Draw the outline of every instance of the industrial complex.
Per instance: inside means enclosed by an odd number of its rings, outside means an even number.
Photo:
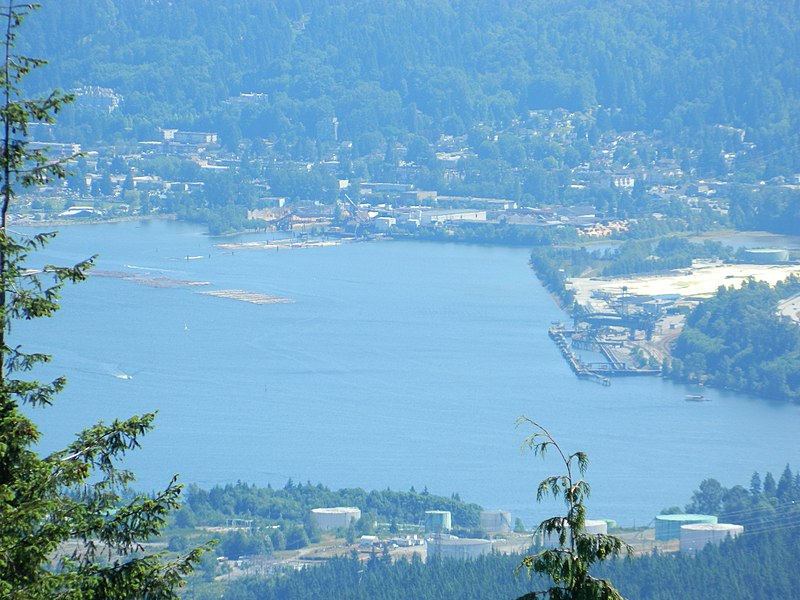
[[[578,377],[609,385],[612,377],[638,375],[659,375],[670,356],[670,346],[681,332],[686,313],[702,299],[712,296],[720,286],[739,287],[743,282],[753,279],[773,285],[793,275],[800,276],[800,262],[788,262],[796,253],[783,249],[753,249],[746,252],[750,263],[727,264],[717,261],[695,261],[691,267],[654,274],[623,277],[597,277],[571,278],[566,281],[566,288],[574,292],[573,324],[554,323],[549,333],[572,369]],[[800,323],[800,298],[794,297],[781,303],[778,311]]]

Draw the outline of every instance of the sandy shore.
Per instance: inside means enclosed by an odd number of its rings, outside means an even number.
[[[569,280],[567,285],[575,290],[577,301],[583,305],[592,305],[592,291],[598,291],[619,294],[625,286],[629,294],[653,296],[678,294],[682,297],[699,298],[712,296],[720,286],[729,286],[740,287],[743,282],[750,278],[766,282],[773,285],[793,274],[800,276],[800,265],[722,264],[704,264],[659,275],[651,275],[610,278],[574,278]]]

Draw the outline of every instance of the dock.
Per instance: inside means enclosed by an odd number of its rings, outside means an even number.
[[[562,326],[554,326],[549,329],[549,336],[556,344],[572,370],[579,378],[596,381],[605,385],[610,385],[610,377],[651,375],[661,375],[661,369],[641,368],[630,365],[619,358],[614,350],[622,345],[618,342],[608,342],[584,338],[579,340],[572,341],[573,336],[579,331],[575,329],[569,329]],[[607,362],[584,362],[572,349],[574,343],[574,347],[600,352]]]
[[[571,368],[578,378],[583,379],[591,380],[606,386],[610,385],[610,381],[607,377],[600,374],[591,369],[571,350],[568,336],[572,335],[575,331],[557,327],[551,327],[549,330],[549,336],[556,344]]]

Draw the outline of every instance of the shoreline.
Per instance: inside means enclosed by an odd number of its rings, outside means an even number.
[[[145,216],[136,216],[118,217],[107,219],[76,220],[56,219],[49,219],[39,220],[23,218],[12,221],[8,224],[12,228],[16,226],[22,227],[33,228],[40,226],[45,227],[67,227],[85,225],[101,225],[130,222],[157,221],[177,220],[176,215],[149,215]]]

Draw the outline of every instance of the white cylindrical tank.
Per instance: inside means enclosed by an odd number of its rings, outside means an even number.
[[[311,510],[311,518],[318,528],[324,531],[340,528],[345,528],[349,526],[351,522],[357,522],[361,517],[361,510],[355,507],[333,507],[329,508],[315,508]]]
[[[512,531],[511,520],[511,516],[510,512],[502,511],[482,511],[480,514],[480,528],[487,533],[508,533]]]
[[[787,249],[773,248],[753,248],[744,250],[745,257],[751,262],[761,264],[767,264],[785,262],[789,260],[789,253]]]
[[[708,544],[712,543],[717,544],[724,540],[729,538],[734,539],[743,533],[744,527],[741,525],[721,523],[698,523],[683,525],[680,528],[680,551],[683,553],[693,553],[699,551]]]
[[[608,522],[605,520],[596,520],[586,519],[584,522],[584,532],[587,534],[608,534]],[[542,535],[538,536],[537,541],[538,545],[544,548],[557,548],[559,545],[559,538],[557,534],[554,533],[550,535]],[[570,528],[567,524],[567,534],[566,543],[569,543]]]
[[[463,560],[474,559],[482,555],[491,553],[492,549],[492,541],[483,539],[453,538],[448,538],[439,536],[435,538],[427,543],[427,556],[430,557],[450,558]]]
[[[608,525],[607,521],[603,520],[594,520],[586,519],[584,523],[584,529],[585,533],[590,534],[608,534]]]
[[[434,510],[425,511],[425,526],[427,531],[436,532],[450,531],[452,528],[451,513],[448,511]]]

